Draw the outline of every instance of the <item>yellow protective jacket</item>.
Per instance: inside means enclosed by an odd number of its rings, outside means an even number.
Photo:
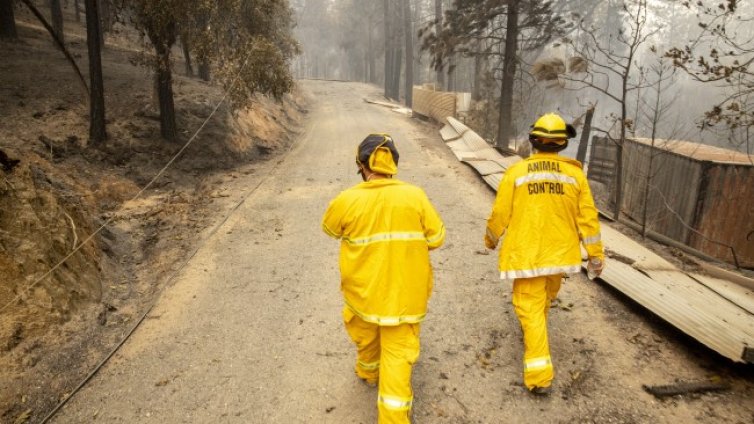
[[[425,194],[420,188],[395,179],[380,179],[361,183],[340,193],[330,204],[323,218],[323,229],[328,235],[341,240],[340,257],[341,287],[347,307],[365,321],[385,326],[421,322],[425,316],[433,282],[429,251],[442,245],[445,235],[444,225]]]
[[[529,158],[512,165],[505,174],[498,189],[492,212],[487,224],[487,235],[494,243],[504,235],[500,251],[499,268],[503,279],[527,278],[560,273],[575,273],[580,271],[581,257],[579,242],[583,244],[589,257],[597,257],[604,261],[598,216],[587,180],[578,161],[560,156],[556,153],[536,153]]]

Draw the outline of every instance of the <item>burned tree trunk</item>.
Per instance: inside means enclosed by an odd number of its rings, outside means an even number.
[[[89,133],[91,142],[100,143],[106,139],[105,106],[104,99],[104,89],[101,62],[100,39],[100,22],[97,5],[97,0],[86,0],[85,5],[86,9],[87,43],[89,60],[90,82],[90,124]]]
[[[100,7],[101,31],[102,33],[106,33],[112,30],[113,23],[112,0],[100,0]]]
[[[373,34],[372,17],[370,13],[369,17],[368,40],[368,75],[369,73],[368,82],[375,84],[377,83],[375,58],[374,45]]]
[[[393,50],[394,63],[393,61],[393,68],[391,72],[392,79],[391,86],[391,93],[390,97],[396,100],[400,100],[400,81],[402,65],[402,50],[397,48]]]
[[[582,130],[579,145],[578,147],[576,159],[582,163],[585,161],[587,151],[587,147],[591,130],[591,123],[594,115],[595,107],[591,106],[587,111],[585,116],[583,129]]]
[[[412,28],[411,0],[405,0],[403,9],[405,48],[405,89],[405,104],[408,108],[412,108],[412,100],[413,78],[414,71],[413,66],[413,42],[414,44],[413,36],[414,32]]]
[[[103,14],[103,0],[96,0],[97,4],[97,9],[100,22],[99,38],[100,48],[104,49],[105,45],[104,30],[105,26]]]
[[[60,0],[49,0],[49,4],[51,16],[51,24],[55,34],[61,42],[65,42],[63,26],[63,21],[62,8]]]
[[[435,0],[435,18],[437,22],[436,32],[439,34],[442,29],[443,21],[442,0]],[[445,86],[444,69],[438,69],[436,73],[437,85],[437,90],[443,90]]]
[[[481,51],[481,42],[476,40],[474,47],[475,47],[474,66],[474,76],[471,96],[473,101],[478,101],[482,99],[482,79],[484,63],[484,59]]]
[[[185,65],[185,72],[187,76],[192,77],[193,75],[193,69],[191,56],[190,45],[187,36],[181,36],[181,44],[184,57]]]
[[[498,125],[498,133],[496,143],[497,148],[507,149],[512,130],[512,106],[514,82],[514,78],[516,70],[517,42],[519,33],[518,28],[518,0],[512,0],[508,3],[507,20],[507,25],[504,56],[503,61],[503,73],[501,87],[500,110]]]
[[[198,66],[198,75],[202,80],[206,81],[210,81],[211,77],[210,70],[210,65],[207,59],[201,59]]]
[[[389,87],[392,80],[391,76],[393,57],[392,57],[390,25],[389,0],[383,0],[384,24],[384,54],[385,58],[384,63],[384,97],[390,97],[391,91]]]
[[[160,113],[161,135],[165,140],[172,141],[176,140],[177,136],[177,128],[175,116],[174,99],[172,88],[172,74],[170,64],[170,51],[168,47],[156,47],[158,58],[158,65],[156,71],[156,76]]]
[[[205,81],[209,82],[211,78],[210,60],[207,56],[207,52],[202,50],[196,50],[197,55],[196,58],[198,62],[197,71],[199,78]],[[199,15],[199,25],[200,31],[210,31],[209,24],[210,17],[206,12]]]
[[[13,5],[13,0],[0,0],[0,38],[5,39],[16,39],[17,35]]]

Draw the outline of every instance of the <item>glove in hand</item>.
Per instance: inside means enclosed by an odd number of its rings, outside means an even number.
[[[484,243],[487,249],[494,250],[496,247],[497,243],[494,241],[490,239],[488,235],[485,235],[484,238]]]

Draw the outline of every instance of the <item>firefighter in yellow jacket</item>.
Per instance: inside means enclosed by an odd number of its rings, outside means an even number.
[[[521,324],[524,341],[523,373],[525,386],[534,394],[549,394],[554,375],[547,335],[546,319],[551,300],[557,297],[563,275],[580,271],[582,261],[580,242],[584,247],[589,258],[588,265],[597,276],[601,272],[604,258],[597,212],[587,180],[578,161],[559,156],[558,152],[566,148],[568,139],[575,136],[575,129],[556,114],[549,113],[539,118],[531,128],[529,138],[535,153],[527,159],[513,165],[505,173],[498,189],[492,212],[488,220],[484,239],[486,247],[494,249],[500,240],[499,269],[503,280],[513,280],[513,305]]]
[[[378,384],[378,410],[380,423],[408,423],[413,397],[411,386],[412,366],[418,358],[420,349],[419,340],[420,323],[425,317],[433,283],[429,251],[442,245],[445,235],[444,225],[425,194],[420,188],[392,178],[397,172],[398,153],[391,137],[385,134],[370,134],[358,147],[356,160],[363,182],[340,193],[330,204],[323,218],[323,231],[341,241],[340,258],[341,288],[345,302],[343,314],[346,329],[357,348],[356,375],[371,386]]]

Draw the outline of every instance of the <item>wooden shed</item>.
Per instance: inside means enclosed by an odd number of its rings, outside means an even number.
[[[754,156],[726,149],[684,141],[655,140],[654,146],[649,139],[627,139],[624,148],[624,199],[622,211],[636,222],[642,223],[646,214],[647,228],[726,262],[749,268],[754,267]],[[614,142],[604,138],[593,138],[589,168],[589,178],[604,183],[610,194],[610,201],[614,204],[615,168],[616,150]]]

